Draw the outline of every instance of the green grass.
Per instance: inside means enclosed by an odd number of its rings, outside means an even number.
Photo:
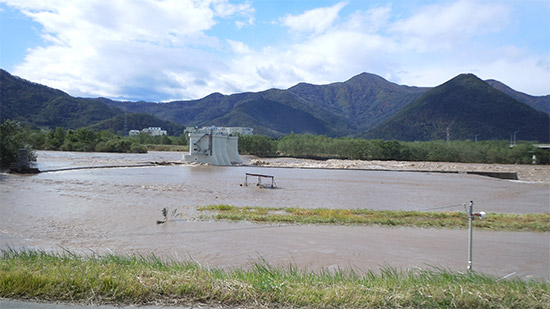
[[[352,271],[320,272],[316,273],[303,271],[291,266],[285,269],[273,267],[264,262],[253,265],[250,269],[237,269],[229,271],[203,268],[194,263],[176,262],[167,262],[155,257],[125,257],[112,255],[103,257],[82,257],[70,254],[58,255],[35,251],[20,251],[3,251],[0,260],[0,297],[4,298],[94,304],[142,305],[146,304],[169,305],[191,305],[202,304],[247,307],[296,307],[349,308],[382,307],[449,308],[550,308],[550,283],[531,280],[505,279],[474,273],[458,273],[440,269],[409,271],[404,272],[386,267],[375,273],[371,271],[361,274]]]
[[[465,212],[432,212],[410,211],[373,210],[363,209],[320,209],[251,207],[240,207],[228,205],[211,205],[197,208],[199,211],[214,212],[213,218],[217,220],[244,221],[274,223],[319,224],[352,225],[412,226],[426,228],[468,228],[468,219]],[[484,230],[515,231],[550,232],[550,214],[510,214],[488,213],[485,219],[474,219],[474,228]]]

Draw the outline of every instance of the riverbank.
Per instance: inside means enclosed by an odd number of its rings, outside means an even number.
[[[373,160],[369,161],[357,160],[340,160],[336,159],[322,160],[301,159],[293,158],[261,158],[250,156],[245,156],[246,160],[242,160],[247,164],[256,166],[271,167],[308,168],[349,169],[367,170],[412,171],[454,172],[480,172],[517,173],[519,181],[546,183],[550,184],[550,166],[546,165],[497,164],[466,163],[444,162],[412,161],[385,161]]]

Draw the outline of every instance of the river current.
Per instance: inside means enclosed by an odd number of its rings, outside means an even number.
[[[336,267],[371,268],[386,264],[407,268],[434,265],[460,269],[466,262],[466,230],[443,230],[400,228],[268,225],[245,223],[232,223],[201,220],[195,207],[214,204],[245,206],[318,208],[356,208],[400,210],[463,210],[463,204],[473,200],[476,210],[490,212],[525,213],[549,213],[550,193],[546,184],[524,183],[473,175],[403,172],[252,167],[254,166],[222,167],[196,165],[174,165],[70,170],[29,175],[0,174],[0,248],[31,248],[85,252],[114,252],[126,254],[155,254],[178,259],[193,259],[208,266],[223,267],[245,266],[260,257],[276,265],[295,264],[315,269]],[[522,233],[476,232],[478,265],[482,270],[503,275],[515,272],[522,276],[549,278],[550,250],[549,233]],[[38,166],[42,171],[73,167],[140,164],[148,162],[181,161],[181,153],[109,154],[53,152],[38,152]],[[276,189],[264,189],[254,186],[243,187],[246,172],[274,176]],[[163,207],[179,216],[171,222],[157,226]],[[256,178],[249,178],[249,182],[256,184]]]

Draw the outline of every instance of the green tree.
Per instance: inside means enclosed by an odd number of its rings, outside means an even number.
[[[275,150],[276,148],[273,140],[269,137],[261,135],[244,135],[239,137],[239,152],[242,154],[251,154],[260,156],[271,155],[275,154]]]
[[[44,149],[51,150],[60,150],[60,149],[63,144],[65,139],[65,135],[67,134],[65,129],[61,127],[57,127],[56,129],[51,131],[47,134],[45,143],[44,144]]]
[[[27,149],[29,154],[29,161],[36,161],[36,155],[32,150],[30,146],[26,141],[24,131],[17,122],[10,120],[4,120],[0,125],[0,168],[4,169],[9,167],[11,163],[17,162],[17,151],[20,149]]]

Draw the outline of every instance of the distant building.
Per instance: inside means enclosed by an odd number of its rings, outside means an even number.
[[[223,132],[229,135],[252,135],[253,133],[253,128],[247,127],[212,127],[214,128],[218,131]],[[186,132],[191,132],[195,130],[200,129],[199,127],[186,127]]]
[[[245,127],[224,127],[221,129],[224,129],[228,131],[228,134],[233,135],[237,134],[242,135],[252,135],[253,133],[253,128]]]
[[[147,127],[149,128],[145,128],[140,132],[154,136],[160,136],[167,135],[167,131],[165,130],[163,130],[159,127]]]
[[[204,163],[214,165],[227,165],[240,164],[242,162],[238,153],[238,132],[230,133],[229,128],[209,127],[200,128],[196,127],[188,127],[187,129],[189,136],[189,154],[183,155],[183,161],[190,162]]]
[[[167,131],[165,130],[163,130],[159,127],[149,127],[141,130],[130,130],[129,132],[129,136],[135,136],[141,134],[141,133],[146,134],[153,136],[160,136],[167,135]]]

